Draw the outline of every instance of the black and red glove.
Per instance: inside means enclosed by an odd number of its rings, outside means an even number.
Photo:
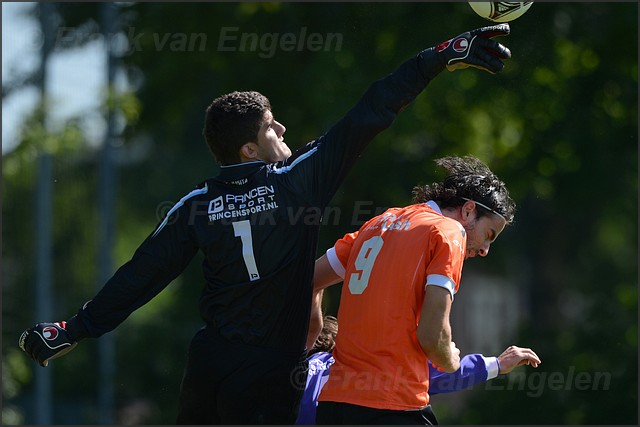
[[[463,33],[436,46],[426,49],[419,53],[417,57],[422,74],[427,82],[432,79],[446,68],[450,71],[472,67],[494,74],[500,71],[504,68],[503,60],[511,58],[511,53],[509,49],[491,38],[498,36],[504,36],[510,33],[509,23],[500,24],[484,27]]]
[[[504,36],[510,34],[510,29],[509,24],[503,23],[498,25],[488,26],[464,33],[447,41],[446,41],[435,47],[436,56],[441,64],[450,71],[472,67],[478,68],[494,74],[500,71],[504,68],[504,64],[502,60],[511,58],[511,53],[509,49],[491,38],[498,36]]]
[[[42,366],[46,367],[49,361],[64,355],[70,351],[77,345],[77,341],[73,339],[67,330],[67,323],[63,321],[54,323],[39,323],[23,332],[19,340],[19,347]]]

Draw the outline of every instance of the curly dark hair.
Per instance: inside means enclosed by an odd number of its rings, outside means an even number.
[[[323,318],[323,328],[308,354],[309,356],[319,352],[332,352],[335,346],[335,341],[338,331],[338,321],[334,316],[326,315]]]
[[[463,157],[444,157],[436,160],[437,164],[446,169],[448,173],[443,182],[435,183],[430,185],[414,186],[412,194],[414,203],[423,203],[429,200],[435,200],[441,208],[462,206],[468,198],[484,205],[504,217],[508,225],[513,222],[515,210],[515,203],[510,197],[505,185],[482,161],[472,156],[468,155]],[[491,212],[478,204],[478,218]]]
[[[213,100],[206,110],[203,134],[210,150],[219,164],[228,165],[240,162],[239,150],[246,142],[256,142],[258,133],[263,121],[264,112],[271,109],[270,101],[263,95],[255,91],[240,92],[236,91],[217,98]]]

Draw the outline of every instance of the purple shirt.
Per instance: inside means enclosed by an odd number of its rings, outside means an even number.
[[[460,369],[452,373],[439,372],[429,362],[430,376],[429,394],[433,395],[461,390],[496,377],[499,372],[499,366],[496,357],[485,357],[480,354],[471,354],[463,357],[460,362]],[[322,352],[311,355],[309,359],[309,368],[307,382],[300,406],[300,411],[295,424],[299,425],[310,424],[315,424],[317,400],[321,390],[328,379],[330,366],[335,362],[331,353]]]

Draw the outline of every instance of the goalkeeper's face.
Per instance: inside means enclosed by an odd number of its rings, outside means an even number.
[[[258,133],[257,146],[257,158],[268,163],[273,163],[284,160],[291,156],[291,150],[284,141],[283,135],[286,130],[285,126],[275,120],[271,112],[267,110],[264,115],[262,125]]]

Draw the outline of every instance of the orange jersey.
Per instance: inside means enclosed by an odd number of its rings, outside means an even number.
[[[327,252],[329,261],[338,274],[345,274],[338,314],[339,330],[333,355],[335,359],[329,378],[318,400],[340,402],[382,409],[403,410],[421,408],[428,404],[429,370],[426,356],[418,343],[416,332],[427,284],[445,287],[453,294],[458,290],[466,248],[466,234],[460,223],[441,214],[436,204],[431,202],[399,208],[392,208],[365,223],[358,232],[347,234]]]

